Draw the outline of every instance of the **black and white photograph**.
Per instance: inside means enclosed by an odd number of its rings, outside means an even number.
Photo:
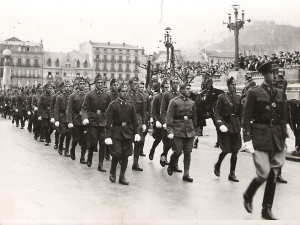
[[[49,0],[1,0],[0,12],[0,225],[92,225],[97,224],[112,225],[264,224],[269,220],[278,220],[279,224],[298,224],[300,201],[300,77],[300,2],[295,0],[277,1],[216,0],[212,1],[196,0]]]

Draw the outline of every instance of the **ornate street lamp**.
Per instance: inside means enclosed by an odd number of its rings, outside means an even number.
[[[238,10],[240,6],[241,5],[232,5],[233,10],[234,8],[235,21],[233,22],[231,22],[231,14],[228,14],[228,16],[229,22],[223,22],[223,24],[227,24],[227,29],[228,27],[230,32],[232,30],[234,31],[235,41],[235,61],[234,65],[236,71],[237,70],[240,68],[239,63],[239,42],[238,40],[239,30],[244,27],[245,22],[244,17],[244,10],[242,10],[242,19],[238,19]],[[246,21],[250,22],[251,20],[249,19]]]

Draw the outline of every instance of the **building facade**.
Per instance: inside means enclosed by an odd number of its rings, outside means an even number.
[[[11,50],[10,67],[11,65],[11,87],[15,88],[21,86],[21,85],[25,86],[26,85],[30,87],[37,84],[42,82],[43,65],[43,46],[42,41],[39,43],[22,41],[15,37],[10,38],[4,41],[0,41],[0,82],[2,87],[3,70],[4,68],[4,63],[3,50],[7,49]]]
[[[145,81],[146,71],[138,66],[140,64],[145,64],[146,60],[144,53],[144,49],[123,43],[123,44],[108,43],[92,42],[91,41],[80,44],[79,51],[80,53],[84,53],[89,55],[89,59],[91,63],[91,67],[95,73],[99,73],[105,77],[107,81],[114,78],[120,81],[128,81],[131,77],[136,76]]]
[[[88,54],[84,53],[80,53],[75,51],[67,53],[49,52],[44,52],[43,63],[43,83],[60,82],[66,80],[73,82],[77,78],[81,77],[88,78],[92,79],[94,77],[95,73],[92,68],[90,63]]]
[[[209,65],[213,65],[217,63],[221,63],[234,62],[235,57],[234,52],[226,51],[222,51],[218,50],[214,51],[210,51],[202,50],[201,53],[203,57],[207,63]]]

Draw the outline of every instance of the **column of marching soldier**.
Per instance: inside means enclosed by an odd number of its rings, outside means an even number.
[[[278,76],[278,67],[271,62],[267,62],[260,66],[259,70],[265,77],[264,83],[257,88],[250,79],[241,96],[236,94],[236,83],[232,77],[227,80],[227,93],[212,87],[212,79],[205,80],[203,88],[206,91],[196,94],[192,92],[190,82],[181,83],[174,77],[159,83],[157,77],[153,76],[152,85],[153,92],[151,97],[144,88],[144,81],[140,82],[137,77],[131,78],[127,84],[121,83],[114,79],[110,81],[110,90],[107,90],[106,83],[100,74],[95,77],[93,91],[86,79],[80,78],[76,85],[72,85],[68,82],[62,82],[56,88],[47,83],[43,88],[39,85],[27,93],[24,87],[13,93],[9,89],[1,99],[1,105],[3,117],[12,116],[12,123],[16,122],[16,127],[24,128],[26,119],[28,122],[28,131],[34,133],[34,139],[43,142],[47,147],[52,142],[50,136],[55,131],[54,149],[58,149],[58,154],[76,159],[75,149],[78,144],[81,148],[80,162],[91,168],[93,153],[99,151],[98,170],[102,172],[107,172],[103,166],[104,157],[108,160],[112,157],[109,178],[112,183],[116,182],[116,168],[119,162],[121,166],[119,178],[119,183],[125,185],[129,184],[125,177],[129,156],[133,155],[133,161],[132,170],[143,171],[139,164],[139,156],[145,156],[143,151],[144,143],[150,123],[154,124],[152,135],[154,139],[149,155],[149,159],[153,160],[156,148],[161,141],[163,142],[163,151],[160,156],[160,163],[163,168],[168,164],[167,172],[171,177],[174,172],[183,172],[178,166],[178,160],[183,152],[184,164],[183,181],[194,182],[189,173],[192,148],[197,148],[198,140],[198,132],[202,133],[203,127],[207,125],[204,120],[211,117],[216,127],[218,140],[215,147],[220,147],[222,151],[214,168],[215,175],[219,177],[221,164],[227,154],[231,152],[229,180],[235,182],[239,181],[235,175],[238,151],[242,146],[240,131],[243,126],[245,150],[252,153],[257,174],[244,194],[244,206],[248,212],[252,213],[252,199],[258,187],[267,181],[263,204],[262,217],[266,219],[276,219],[271,211],[275,192],[276,181],[286,183],[279,174],[284,163],[283,151],[287,135],[286,130],[285,111],[285,95],[281,90],[273,88]],[[263,141],[262,132],[267,133],[268,142]],[[170,148],[173,152],[168,163],[167,157]]]

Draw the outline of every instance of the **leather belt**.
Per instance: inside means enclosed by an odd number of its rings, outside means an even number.
[[[279,120],[272,119],[270,120],[257,120],[253,122],[256,123],[267,125],[270,126],[274,126],[279,124],[278,121]]]
[[[174,120],[185,120],[192,119],[192,116],[174,116]]]

